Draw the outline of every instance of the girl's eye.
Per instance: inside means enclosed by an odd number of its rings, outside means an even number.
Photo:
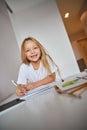
[[[29,52],[31,50],[26,50],[26,52]]]
[[[34,49],[38,49],[38,47],[34,47]]]

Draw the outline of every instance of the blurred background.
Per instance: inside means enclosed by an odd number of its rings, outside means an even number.
[[[62,19],[66,29],[68,35],[72,46],[77,60],[78,64],[80,68],[80,71],[83,71],[85,67],[86,69],[87,67],[87,0],[55,0],[57,1],[57,5],[59,9]]]

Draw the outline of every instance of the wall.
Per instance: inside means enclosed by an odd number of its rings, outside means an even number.
[[[86,65],[87,67],[87,37],[84,38],[77,41],[77,44],[79,44],[79,49],[83,58]]]
[[[87,8],[86,6],[86,11],[83,12],[80,19],[82,24],[84,28],[84,30],[87,36]]]
[[[20,62],[19,54],[19,50],[17,42],[13,30],[9,16],[7,11],[3,0],[0,0],[0,102],[8,97],[12,94],[15,93],[15,86],[14,88],[11,82],[12,79],[16,80],[17,78],[17,73]]]

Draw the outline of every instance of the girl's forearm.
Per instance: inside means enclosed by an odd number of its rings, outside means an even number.
[[[35,82],[35,87],[42,86],[40,85],[45,85],[54,81],[55,81],[55,73],[52,74],[43,79],[39,81]]]
[[[26,90],[28,90],[26,91],[31,90],[40,86],[48,84],[54,81],[55,81],[55,73],[54,73],[50,75],[41,80],[31,83],[28,83],[26,86]]]

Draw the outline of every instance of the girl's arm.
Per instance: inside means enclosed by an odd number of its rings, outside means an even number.
[[[55,81],[55,73],[54,73],[50,75],[41,80],[37,81],[38,82],[28,83],[26,86],[26,90],[30,90],[40,86],[45,85],[54,81]]]

